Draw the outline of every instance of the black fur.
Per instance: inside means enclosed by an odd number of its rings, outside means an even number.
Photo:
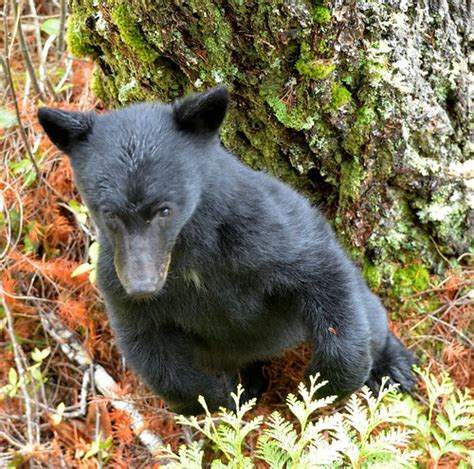
[[[41,124],[53,143],[60,149],[66,152],[74,147],[74,145],[84,139],[91,130],[94,119],[94,114],[81,112],[69,112],[48,108],[40,108],[38,111],[38,118]]]
[[[48,136],[71,157],[77,185],[100,232],[98,281],[121,351],[134,369],[176,412],[198,413],[197,395],[204,395],[211,409],[230,404],[229,393],[234,389],[239,369],[250,394],[258,394],[264,385],[258,363],[309,340],[314,352],[307,374],[319,372],[330,382],[325,392],[345,395],[367,383],[376,390],[382,376],[387,375],[408,391],[414,384],[411,368],[413,357],[388,330],[385,310],[362,279],[360,274],[341,248],[325,219],[304,197],[276,179],[246,167],[219,145],[217,132],[227,109],[228,95],[224,89],[218,88],[177,101],[172,105],[140,104],[99,116],[41,109],[38,114]]]

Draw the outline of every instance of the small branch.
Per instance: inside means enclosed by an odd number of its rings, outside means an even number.
[[[18,107],[17,98],[11,72],[9,61],[9,55],[10,53],[8,45],[8,41],[9,29],[8,25],[9,3],[7,0],[4,5],[3,14],[4,18],[4,29],[5,55],[0,57],[7,84],[10,90],[14,105],[17,119],[20,130],[20,135],[28,155],[33,165],[38,178],[40,178],[40,172],[36,162],[33,157],[25,131],[21,123],[22,122],[20,112]]]
[[[124,400],[124,396],[120,396],[118,392],[119,388],[118,384],[114,380],[101,365],[96,364],[94,367],[94,374],[98,390],[106,397],[112,398],[111,405],[116,409],[126,412],[131,418],[132,422],[131,426],[135,434],[137,434],[141,442],[146,446],[150,453],[156,455],[161,448],[164,447],[163,441],[159,437],[149,430],[145,428],[145,420],[143,416],[131,402]]]
[[[43,327],[48,333],[59,345],[64,354],[71,359],[78,365],[85,368],[89,366],[92,362],[90,355],[87,352],[82,346],[73,333],[61,325],[52,313],[48,313],[44,311],[41,311],[40,316]]]
[[[38,56],[42,56],[42,47],[41,34],[40,23],[38,17],[34,0],[28,0],[29,2],[29,6],[31,13],[31,18],[33,21],[33,27],[35,35],[35,38],[37,46],[37,50]]]
[[[44,45],[41,55],[39,56],[40,60],[40,65],[39,65],[41,80],[45,87],[50,93],[55,101],[57,101],[58,97],[54,88],[47,74],[47,59],[49,51],[56,37],[55,35],[49,36]]]
[[[13,349],[14,359],[18,374],[19,381],[25,403],[25,413],[27,424],[27,440],[29,448],[32,450],[36,442],[34,427],[32,405],[30,396],[28,392],[25,377],[26,373],[21,360],[21,354],[20,347],[16,339],[14,327],[13,316],[3,294],[2,297],[2,305],[6,315],[8,330]]]
[[[83,380],[81,388],[81,392],[80,396],[79,407],[76,411],[68,411],[66,410],[63,414],[63,418],[76,418],[80,416],[85,416],[87,411],[87,393],[90,381],[90,374],[89,370],[86,370],[83,376]]]
[[[41,180],[41,175],[40,170],[34,157],[31,151],[30,145],[22,123],[21,115],[19,109],[13,80],[11,75],[11,71],[8,57],[2,55],[0,58],[9,87],[15,110],[16,117],[18,122],[19,129],[21,138],[24,145],[29,158],[33,166],[37,176],[38,180]]]
[[[16,0],[12,0],[14,14],[17,19],[18,32],[18,36],[20,44],[20,48],[25,64],[27,71],[32,83],[36,93],[40,99],[44,101],[45,97],[43,92],[36,77],[35,70],[31,58],[24,34],[22,26],[21,17],[21,13],[19,10],[18,3]],[[5,33],[7,30],[5,28]]]
[[[64,38],[65,28],[67,13],[67,0],[60,0],[60,18],[59,33],[57,46],[58,54],[62,54],[64,51]]]
[[[86,416],[87,412],[87,395],[90,382],[90,370],[86,369],[83,376],[83,380],[81,388],[80,401],[78,405],[74,405],[69,407],[65,407],[65,409],[61,416],[63,420]],[[39,407],[45,410],[50,414],[54,414],[57,410],[46,404],[39,403]]]
[[[474,347],[474,342],[462,332],[460,331],[455,327],[449,323],[440,319],[435,316],[431,314],[426,315],[429,317],[434,321],[443,325],[447,327],[456,334],[469,344],[470,347]]]

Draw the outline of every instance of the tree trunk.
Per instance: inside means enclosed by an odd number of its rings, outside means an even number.
[[[437,267],[441,253],[449,257],[466,251],[472,238],[472,201],[473,165],[468,160],[469,145],[468,42],[470,10],[469,0],[351,0],[347,1],[271,0],[198,0],[161,2],[149,0],[70,0],[72,13],[68,25],[68,42],[74,55],[92,57],[97,64],[92,86],[97,95],[113,105],[153,99],[168,100],[194,90],[203,90],[220,83],[228,86],[234,100],[221,135],[225,146],[254,168],[265,169],[309,195],[326,212],[351,254],[363,263],[364,273],[373,286],[392,274],[397,267],[417,264],[417,275],[427,267]]]

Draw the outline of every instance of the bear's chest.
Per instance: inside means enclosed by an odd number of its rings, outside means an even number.
[[[181,283],[170,284],[169,288],[157,304],[157,313],[164,322],[173,324],[192,336],[201,361],[213,368],[239,366],[239,362],[246,363],[256,356],[265,357],[274,356],[304,340],[305,334],[303,323],[297,312],[295,296],[281,292],[268,292],[257,278],[246,277],[242,279],[235,276],[199,276],[191,274]]]
[[[169,279],[163,293],[156,302],[156,316],[159,321],[170,322],[189,332],[204,336],[226,335],[238,331],[242,334],[247,330],[251,330],[258,325],[269,312],[269,297],[262,284],[258,279],[226,273],[209,273],[205,274],[189,269],[181,275]]]
[[[193,344],[195,358],[208,368],[222,369],[239,367],[252,361],[257,357],[263,358],[276,356],[307,339],[302,317],[298,312],[297,295],[275,289],[269,292],[258,277],[250,275],[238,275],[224,271],[204,274],[189,270],[183,275],[177,275],[176,271],[169,276],[161,294],[154,301],[137,304],[135,314],[115,322],[114,327],[128,331],[142,327],[139,317],[148,324],[146,328],[150,336],[159,336],[159,329],[170,331],[175,329],[184,333]],[[130,333],[131,337],[137,337],[139,348],[141,335]]]

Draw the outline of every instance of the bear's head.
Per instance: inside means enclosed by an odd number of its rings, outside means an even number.
[[[204,158],[212,158],[219,143],[218,130],[226,114],[229,98],[226,88],[218,87],[176,101],[169,105],[154,103],[142,103],[101,115],[88,112],[73,112],[43,107],[38,110],[39,121],[52,142],[70,157],[77,186],[103,238],[112,247],[116,273],[126,293],[134,297],[148,297],[157,294],[165,283],[171,255],[176,239],[199,205],[207,165],[202,164]]]

